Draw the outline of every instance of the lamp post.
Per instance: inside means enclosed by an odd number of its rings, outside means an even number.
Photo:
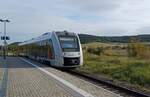
[[[4,24],[4,37],[3,35],[4,39],[3,37],[4,41],[4,59],[6,59],[6,23],[10,22],[10,20],[6,19],[2,20],[4,19],[0,19],[0,22],[3,22]]]

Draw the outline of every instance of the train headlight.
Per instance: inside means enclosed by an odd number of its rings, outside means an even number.
[[[73,65],[74,64],[78,64],[78,60],[72,60]]]

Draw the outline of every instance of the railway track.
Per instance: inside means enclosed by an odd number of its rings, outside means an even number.
[[[150,94],[148,93],[143,92],[132,89],[129,88],[121,85],[118,85],[110,81],[107,81],[98,77],[94,75],[79,71],[80,70],[70,70],[66,71],[66,72],[79,77],[84,78],[84,79],[89,81],[97,85],[103,86],[103,87],[112,91],[116,92],[125,97],[150,97]]]

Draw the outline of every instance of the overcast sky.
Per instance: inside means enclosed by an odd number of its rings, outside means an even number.
[[[150,34],[150,0],[1,0],[0,9],[0,18],[3,19],[10,19],[11,22],[7,24],[8,30],[8,34],[11,38],[10,42],[19,41],[23,41],[42,34],[45,32],[56,31],[60,31],[65,30],[73,32],[81,33],[85,33],[103,36],[116,36],[129,35],[146,34]],[[0,23],[0,32],[3,32],[3,25],[4,24]]]

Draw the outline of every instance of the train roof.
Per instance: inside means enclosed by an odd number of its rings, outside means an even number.
[[[29,40],[23,42],[19,44],[19,46],[33,43],[38,42],[44,40],[51,39],[52,35],[55,35],[52,33],[55,33],[59,36],[66,35],[73,36],[77,34],[73,32],[62,31],[58,31],[54,32],[55,31],[51,32],[47,32],[36,38],[33,38]]]
[[[31,39],[23,42],[19,44],[19,46],[27,44],[29,44],[40,41],[44,40],[49,39],[52,37],[52,33],[54,32],[47,32],[38,37],[34,38]]]

